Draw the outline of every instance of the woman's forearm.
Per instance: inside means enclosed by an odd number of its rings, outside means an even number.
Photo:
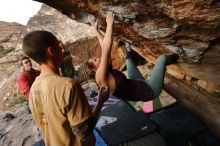
[[[102,49],[103,49],[103,43],[104,37],[101,32],[97,29],[94,31],[96,31],[96,35],[98,39]]]
[[[100,64],[98,69],[96,73],[96,74],[100,74],[95,76],[97,76],[97,82],[104,84],[106,81],[108,77],[108,72],[109,62],[110,64],[109,59],[111,54],[112,40],[112,34],[114,18],[114,14],[112,12],[108,12],[106,16],[107,27],[105,35],[103,41],[102,52]]]
[[[107,52],[111,52],[112,42],[112,36],[113,24],[107,24],[107,28],[106,33],[103,40],[103,49],[110,50]]]

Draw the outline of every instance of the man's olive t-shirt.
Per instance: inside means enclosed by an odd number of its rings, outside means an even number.
[[[86,125],[88,120],[91,115],[91,111],[87,100],[85,95],[82,89],[79,84],[75,83],[73,79],[62,77],[58,75],[52,74],[37,77],[31,88],[29,102],[35,124],[39,127],[43,134],[44,141],[47,146],[93,146],[95,142],[94,136],[91,131],[86,129],[89,126],[83,126]],[[86,140],[85,137],[82,141],[82,135],[86,135]]]

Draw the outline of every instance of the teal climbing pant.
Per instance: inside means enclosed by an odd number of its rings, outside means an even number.
[[[165,70],[167,62],[169,62],[171,60],[171,56],[167,55],[160,55],[158,59],[157,59],[154,67],[152,71],[151,76],[149,80],[145,80],[141,73],[140,72],[135,65],[132,59],[133,58],[127,58],[126,61],[126,65],[128,74],[128,78],[131,79],[139,80],[143,80],[152,88],[153,92],[153,99],[157,98],[160,94],[162,92],[164,81]]]

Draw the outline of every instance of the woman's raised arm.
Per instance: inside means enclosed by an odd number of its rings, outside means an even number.
[[[110,57],[111,53],[112,43],[112,34],[114,18],[114,15],[112,11],[109,11],[106,16],[107,27],[105,35],[103,39],[103,41],[100,40],[102,40],[100,32],[98,33],[97,37],[99,38],[100,44],[102,48],[102,51],[100,65],[96,73],[96,80],[100,87],[101,86],[107,86],[108,70]]]

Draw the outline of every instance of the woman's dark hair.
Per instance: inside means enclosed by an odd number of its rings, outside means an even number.
[[[79,82],[81,83],[86,82],[90,80],[94,80],[95,78],[95,71],[93,69],[91,64],[87,61],[85,62],[84,62],[79,66],[80,67],[76,69],[76,76]]]
[[[89,78],[93,78],[95,76],[94,65],[93,64],[89,62],[89,60],[85,62],[84,65],[85,73]]]
[[[23,53],[29,57],[33,60],[40,64],[44,63],[47,61],[46,50],[49,47],[55,48],[56,46],[55,41],[56,43],[57,38],[50,32],[46,31],[42,31],[38,30],[40,31],[34,31],[27,34],[23,39],[22,45],[22,49]]]

